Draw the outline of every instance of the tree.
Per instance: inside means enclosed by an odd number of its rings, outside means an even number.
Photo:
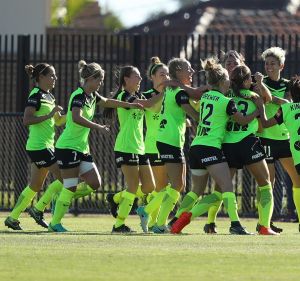
[[[117,32],[124,27],[122,23],[118,17],[111,12],[108,12],[104,17],[104,24],[106,29],[110,31]]]

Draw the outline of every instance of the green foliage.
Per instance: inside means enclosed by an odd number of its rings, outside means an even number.
[[[52,1],[51,14],[51,25],[54,26],[58,26],[62,24],[65,25],[69,25],[76,16],[85,6],[87,4],[90,2],[94,2],[94,0],[66,0],[66,14],[63,19],[58,19],[57,16],[57,12],[60,7],[60,4],[61,0],[54,0]]]
[[[124,27],[122,23],[119,18],[115,15],[113,13],[109,12],[109,13],[105,15],[104,22],[105,28],[109,31],[117,31],[123,28]]]

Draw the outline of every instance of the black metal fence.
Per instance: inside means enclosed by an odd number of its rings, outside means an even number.
[[[29,163],[24,149],[28,130],[22,125],[21,118],[28,92],[31,86],[25,73],[24,66],[29,63],[34,64],[41,62],[47,62],[54,65],[58,78],[57,85],[54,93],[59,104],[66,107],[69,95],[76,87],[78,83],[77,64],[79,60],[84,59],[89,62],[98,62],[106,71],[105,82],[102,94],[107,97],[115,87],[115,71],[119,65],[131,64],[138,67],[144,78],[150,57],[157,55],[165,62],[174,57],[183,56],[189,59],[194,69],[200,70],[200,60],[212,55],[220,55],[222,51],[234,49],[244,54],[247,63],[253,71],[263,71],[263,64],[260,56],[263,50],[271,46],[280,46],[288,51],[283,76],[288,78],[297,73],[297,66],[300,58],[298,49],[299,39],[297,35],[269,35],[265,36],[245,35],[194,36],[165,34],[157,35],[75,35],[63,34],[65,35],[29,36],[17,36],[0,35],[0,126],[1,130],[0,139],[0,210],[8,210],[12,208],[19,194],[27,184],[29,168]],[[113,133],[109,138],[105,138],[98,133],[92,131],[91,138],[91,148],[103,179],[102,189],[92,196],[75,202],[73,208],[74,212],[107,212],[104,196],[108,191],[121,190],[124,186],[124,179],[114,164],[113,147],[117,127],[113,126]],[[240,171],[234,179],[235,187],[241,209],[242,215],[254,215],[256,211],[255,202],[255,182],[247,171]],[[279,165],[278,181],[279,185],[275,190],[276,198],[282,199],[283,174]],[[205,81],[202,72],[197,72],[194,79],[195,85]],[[142,89],[149,87],[149,82],[145,77],[142,84]],[[188,172],[186,189],[190,189],[190,175]],[[193,133],[188,131],[187,137],[189,145]],[[100,114],[95,120],[102,122]]]

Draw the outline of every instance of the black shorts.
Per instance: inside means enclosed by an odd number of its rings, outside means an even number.
[[[296,170],[299,176],[300,174],[300,164],[296,164],[298,165],[295,165]]]
[[[161,156],[160,158],[160,154],[156,153],[158,154],[154,153],[146,153],[146,155],[148,158],[150,162],[150,165],[153,166],[162,166],[165,164],[162,161]]]
[[[145,165],[149,165],[150,163],[148,158],[147,155],[143,155],[131,153],[127,153],[123,152],[115,151],[115,160],[118,168],[121,168],[122,165],[134,166]]]
[[[292,157],[292,155],[290,149],[290,145],[289,140],[274,140],[270,139],[260,138],[262,146],[263,146],[266,154],[266,159],[267,163],[274,163],[276,159],[277,160],[281,159],[282,158],[287,158]]]
[[[71,149],[63,149],[55,148],[55,152],[58,164],[60,169],[67,169],[74,168],[79,166],[81,161],[92,162],[93,162],[93,157],[89,154],[85,154],[81,152]]]
[[[234,168],[239,169],[243,168],[243,166],[253,164],[265,159],[265,153],[264,149],[261,144],[260,139],[253,135],[245,137],[242,141],[235,143],[223,143],[222,148],[227,161],[230,168]]]
[[[160,155],[161,159],[163,163],[180,163],[185,164],[186,162],[183,150],[184,149],[160,142],[156,142],[156,145]]]
[[[226,160],[222,150],[215,147],[200,145],[195,145],[190,147],[189,156],[190,168],[193,169],[206,169],[206,167],[212,165],[220,163],[226,162]]]
[[[49,149],[37,150],[26,150],[27,153],[33,163],[39,168],[45,167],[49,167],[55,163],[56,163],[57,160],[56,159],[55,154],[53,149],[47,148]]]

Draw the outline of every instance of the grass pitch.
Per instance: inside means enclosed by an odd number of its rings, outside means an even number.
[[[73,231],[65,234],[49,233],[38,226],[26,215],[21,216],[21,225],[26,231],[16,232],[8,230],[3,223],[7,214],[0,212],[0,280],[27,281],[70,280],[143,280],[164,280],[168,281],[183,280],[187,281],[194,280],[200,281],[205,280],[273,280],[300,280],[300,235],[297,224],[291,223],[276,223],[285,230],[282,235],[277,237],[265,236],[238,236],[228,235],[229,220],[220,218],[217,223],[219,235],[204,235],[202,228],[205,223],[203,219],[194,221],[184,230],[185,234],[179,235],[168,235],[142,234],[137,216],[130,216],[127,223],[139,233],[131,235],[111,235],[110,233],[114,220],[109,216],[100,215],[75,217],[67,216],[64,220],[64,226]],[[242,219],[242,223],[251,231],[255,230],[256,220],[248,220]]]

